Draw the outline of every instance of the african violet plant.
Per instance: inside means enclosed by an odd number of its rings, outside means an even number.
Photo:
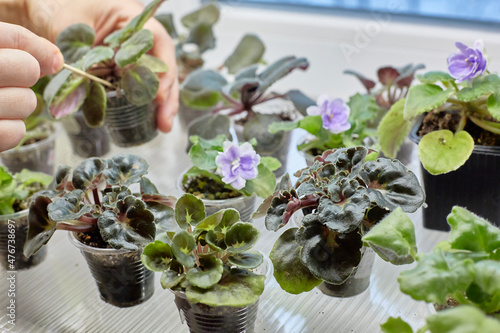
[[[409,262],[416,261],[416,267],[401,273],[398,279],[401,291],[415,299],[435,304],[444,309],[427,318],[426,325],[416,332],[422,333],[427,332],[435,333],[460,332],[468,333],[485,332],[491,333],[500,331],[500,246],[500,229],[462,207],[455,206],[446,219],[451,227],[448,239],[438,244],[431,253],[417,253],[414,226],[410,219],[400,210],[395,210],[361,239],[376,250],[383,259],[391,262],[404,260]],[[388,333],[413,332],[412,328],[400,318],[390,318],[382,327],[382,331]]]
[[[211,306],[224,306],[243,307],[256,302],[264,289],[264,276],[251,271],[263,263],[262,253],[251,249],[259,237],[259,232],[256,227],[249,223],[241,222],[238,212],[233,209],[223,209],[209,216],[205,216],[205,207],[201,200],[190,194],[184,194],[177,202],[175,206],[175,213],[170,220],[170,227],[163,233],[157,235],[156,240],[145,247],[142,256],[142,260],[145,266],[152,271],[163,272],[161,278],[161,284],[164,289],[170,289],[174,291],[183,291],[190,302],[195,303],[201,303]]]
[[[74,169],[71,176],[69,167],[60,167],[56,173],[53,181],[46,191],[39,192],[30,207],[28,235],[23,253],[28,257],[37,251],[48,242],[56,230],[65,230],[92,235],[96,241],[105,247],[135,251],[143,247],[155,238],[157,227],[161,229],[161,225],[167,220],[168,215],[172,212],[173,198],[159,194],[156,187],[143,175],[147,174],[148,164],[144,159],[136,155],[127,154],[115,156],[107,161],[99,158],[89,158]],[[129,187],[135,184],[140,184],[140,194],[134,194]]]
[[[207,3],[200,8],[183,16],[181,20],[182,25],[188,30],[186,33],[179,33],[175,25],[173,16],[171,13],[155,15],[155,17],[165,28],[174,41],[176,46],[176,55],[178,70],[179,82],[183,82],[188,74],[198,68],[202,67],[204,63],[202,56],[206,51],[214,48],[216,43],[216,39],[213,32],[213,26],[218,22],[220,15],[220,10],[216,3]]]
[[[399,207],[406,212],[413,212],[424,203],[425,195],[415,175],[399,161],[382,158],[372,161],[364,160],[370,151],[366,148],[361,146],[326,151],[316,158],[313,165],[297,172],[298,181],[292,187],[287,176],[276,187],[276,192],[265,200],[253,217],[265,216],[266,229],[276,231],[285,226],[296,211],[302,210],[304,214],[301,226],[288,229],[275,242],[270,257],[274,265],[274,275],[281,287],[286,291],[295,294],[311,290],[323,282],[340,285],[349,278],[361,260],[363,243],[362,236],[368,233],[389,212]]]
[[[168,71],[167,65],[157,58],[146,54],[153,46],[153,32],[142,27],[165,0],[154,0],[142,12],[123,28],[107,36],[104,40],[104,45],[94,46],[95,31],[90,27],[84,24],[77,24],[70,26],[60,33],[57,39],[57,44],[64,55],[66,61],[73,64],[67,66],[50,81],[44,93],[44,98],[49,108],[50,114],[57,119],[73,113],[81,109],[89,126],[98,127],[103,124],[107,105],[106,91],[116,91],[119,96],[122,91],[127,99],[133,104],[138,106],[145,105],[153,101],[157,94],[159,83],[157,74]]]
[[[422,137],[419,143],[419,157],[424,167],[429,173],[436,175],[450,172],[456,170],[466,162],[471,154],[475,144],[498,145],[497,137],[500,133],[500,77],[495,74],[490,74],[487,68],[487,60],[483,48],[482,42],[478,41],[471,48],[459,42],[455,43],[459,51],[450,55],[448,59],[448,73],[435,71],[417,76],[421,83],[410,88],[408,97],[393,105],[390,110],[382,120],[378,130],[382,152],[387,156],[394,157],[399,149],[403,140],[411,130],[413,120],[418,116],[429,111],[423,120]]]
[[[297,91],[291,91],[285,94],[268,93],[267,90],[276,82],[297,69],[307,70],[309,64],[307,59],[288,56],[273,63],[263,70],[259,71],[259,65],[256,64],[242,68],[236,73],[232,82],[228,82],[220,73],[212,70],[195,71],[187,78],[180,92],[181,98],[185,105],[192,108],[210,110],[209,115],[200,118],[192,124],[189,130],[190,135],[196,135],[209,139],[214,137],[214,130],[219,134],[225,134],[229,137],[230,117],[237,119],[239,123],[243,125],[243,140],[247,141],[253,138],[257,139],[256,149],[265,151],[274,146],[281,141],[283,134],[275,135],[268,133],[268,127],[272,122],[290,120],[290,114],[266,114],[255,111],[257,105],[276,99],[288,99],[294,101],[299,105],[304,95]],[[246,47],[238,47],[234,54],[235,62],[244,54]]]
[[[205,199],[224,199],[232,197],[257,195],[264,198],[271,194],[276,184],[276,178],[273,171],[279,168],[281,164],[278,160],[272,157],[260,157],[251,146],[256,142],[247,142],[240,145],[228,141],[224,135],[220,135],[211,140],[206,140],[196,136],[190,138],[193,145],[188,153],[193,165],[183,176],[182,183],[185,190]],[[213,188],[217,189],[217,193],[211,193]],[[211,186],[213,182],[217,186]]]

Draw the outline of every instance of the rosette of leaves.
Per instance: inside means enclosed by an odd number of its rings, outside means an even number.
[[[406,212],[414,212],[424,203],[425,195],[415,175],[397,160],[380,158],[375,161],[367,161],[366,157],[369,152],[367,148],[361,146],[327,151],[321,156],[317,156],[313,165],[297,172],[298,180],[294,186],[290,185],[289,177],[284,177],[278,185],[274,194],[265,199],[253,218],[265,216],[265,225],[268,230],[276,231],[285,226],[296,211],[301,210],[305,213],[300,227],[288,228],[275,242],[270,257],[274,265],[274,275],[281,287],[287,292],[296,294],[311,290],[324,281],[331,284],[342,284],[353,272],[361,260],[362,236],[368,233],[391,211],[399,208]],[[400,258],[394,263],[407,263],[409,258]]]
[[[115,156],[111,159],[90,158],[84,161],[71,172],[70,167],[60,167],[46,190],[38,193],[30,206],[28,234],[23,253],[28,257],[33,254],[49,241],[56,230],[65,230],[77,232],[84,232],[94,235],[105,243],[107,247],[134,251],[141,248],[154,239],[157,228],[161,230],[172,214],[175,199],[159,194],[155,186],[146,178],[148,163],[137,155],[126,154]],[[135,194],[128,188],[135,184],[140,184],[140,193]]]
[[[433,71],[417,76],[421,83],[410,88],[407,98],[393,105],[381,122],[378,131],[382,151],[386,156],[393,157],[397,154],[404,139],[409,134],[415,119],[428,112],[433,113],[436,117],[449,116],[457,119],[456,124],[449,129],[438,129],[424,135],[418,145],[420,161],[424,167],[430,174],[437,175],[447,173],[458,169],[469,159],[475,144],[484,144],[471,136],[473,126],[492,135],[500,135],[500,79],[499,75],[485,73],[476,77],[472,80],[456,83],[454,78],[445,72]]]
[[[309,65],[308,59],[291,56],[287,56],[271,64],[261,71],[257,64],[244,67],[238,66],[238,71],[231,82],[219,73],[213,70],[197,70],[190,75],[181,87],[180,96],[183,103],[190,108],[201,110],[207,110],[207,115],[194,121],[189,128],[189,135],[196,135],[206,139],[212,139],[218,134],[226,134],[229,139],[230,118],[237,119],[239,123],[243,125],[243,141],[250,141],[253,137],[257,139],[256,151],[272,151],[281,140],[283,136],[283,132],[272,134],[268,132],[268,126],[273,122],[282,121],[284,116],[288,119],[290,115],[258,113],[254,110],[255,106],[276,99],[286,99],[293,102],[298,110],[304,112],[309,100],[301,92],[294,90],[283,94],[269,93],[268,89],[275,83],[297,69],[306,70]],[[242,55],[253,54],[244,51],[249,47],[241,46],[245,37],[232,56],[226,60],[226,65],[234,62]],[[252,45],[251,50],[256,50]]]
[[[28,199],[35,193],[46,188],[52,182],[52,176],[44,174],[39,172],[35,172],[24,169],[20,172],[12,175],[5,166],[0,166],[0,215],[9,215],[29,208]]]
[[[276,185],[276,177],[273,172],[279,168],[281,164],[276,158],[261,156],[260,163],[257,167],[258,174],[256,178],[246,181],[245,187],[239,190],[235,189],[230,185],[223,182],[221,175],[216,172],[217,166],[215,160],[219,153],[223,153],[223,145],[226,140],[225,135],[220,135],[213,139],[208,140],[195,136],[190,137],[192,145],[189,151],[189,157],[193,165],[183,176],[182,180],[182,184],[186,184],[188,179],[202,176],[212,180],[229,190],[237,192],[244,196],[250,196],[255,194],[263,199],[273,193],[273,190]],[[249,143],[255,145],[255,139]]]
[[[141,257],[145,267],[156,272],[162,272],[161,281],[162,288],[177,291],[184,291],[188,299],[193,303],[201,303],[211,306],[230,306],[243,307],[254,303],[263,292],[265,276],[251,272],[263,262],[262,254],[251,249],[259,237],[259,230],[250,223],[241,222],[238,212],[233,209],[223,209],[209,216],[205,216],[205,207],[201,200],[190,194],[184,194],[177,202],[175,206],[175,214],[171,218],[171,227],[161,234],[157,235],[155,241],[148,244],[144,249]]]
[[[451,227],[448,240],[441,242],[429,253],[416,253],[414,224],[402,211],[394,211],[361,239],[378,252],[384,260],[390,261],[403,257],[413,258],[416,262],[416,266],[409,270],[402,272],[398,278],[401,291],[417,300],[444,306],[445,310],[439,312],[427,318],[425,326],[417,331],[421,333],[430,331],[432,333],[462,332],[467,333],[484,332],[491,333],[500,331],[500,319],[498,315],[500,308],[500,229],[462,207],[455,206],[446,219]],[[391,318],[382,327],[382,331],[387,333],[400,332],[413,332],[412,328],[400,318]],[[454,306],[446,308],[452,299]],[[404,232],[396,233],[396,227]]]
[[[57,39],[57,43],[67,62],[72,64],[54,76],[46,88],[43,96],[51,115],[57,119],[73,113],[81,109],[85,118],[86,123],[91,127],[98,127],[103,125],[107,103],[106,91],[117,91],[118,95],[124,94],[128,101],[137,106],[145,105],[153,101],[157,94],[159,84],[158,73],[168,72],[168,66],[159,59],[146,54],[153,46],[153,32],[142,27],[165,0],[154,0],[143,11],[122,29],[114,32],[105,38],[103,45],[94,46],[95,31],[85,24],[77,24],[70,26],[61,32]]]
[[[202,67],[204,63],[203,54],[208,50],[215,48],[216,44],[216,40],[213,30],[213,26],[218,22],[220,15],[220,11],[216,2],[205,4],[201,7],[185,15],[181,18],[181,22],[187,33],[179,33],[174,21],[174,16],[170,13],[156,15],[155,18],[162,24],[173,39],[176,46],[176,56],[179,75],[179,82],[183,82],[188,74],[198,68]]]

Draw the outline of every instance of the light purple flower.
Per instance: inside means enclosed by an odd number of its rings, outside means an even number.
[[[321,95],[317,101],[317,106],[312,106],[308,107],[306,111],[310,115],[321,115],[323,123],[323,128],[324,128],[335,134],[343,132],[350,129],[351,125],[348,120],[350,112],[349,106],[344,103],[342,99],[338,98],[334,99],[330,99],[328,95]]]
[[[245,187],[246,181],[256,178],[258,174],[257,166],[260,164],[260,155],[257,155],[250,143],[245,143],[240,146],[226,140],[223,145],[223,152],[219,153],[215,160],[217,167],[217,173],[223,176],[222,181],[227,184],[231,185],[235,189],[239,190]]]
[[[483,53],[483,42],[479,40],[474,43],[473,47],[469,47],[462,43],[456,42],[455,44],[459,51],[452,54],[448,57],[448,68],[451,76],[457,80],[457,83],[472,79],[477,76],[483,74],[487,66],[487,61],[486,57]]]

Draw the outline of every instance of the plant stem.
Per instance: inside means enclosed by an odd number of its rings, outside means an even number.
[[[82,232],[91,231],[93,228],[94,230],[95,225],[72,225],[64,223],[58,223],[57,228],[59,230],[64,230],[78,232]]]
[[[102,206],[99,198],[99,194],[97,188],[93,188],[92,190],[94,199],[94,203],[99,206]]]
[[[64,64],[64,68],[65,68],[71,71],[76,74],[87,78],[90,79],[110,88],[116,89],[116,87],[107,81],[104,80],[86,72],[74,67],[67,64]]]

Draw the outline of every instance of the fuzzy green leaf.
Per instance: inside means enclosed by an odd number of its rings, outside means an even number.
[[[268,130],[271,133],[277,133],[281,131],[286,131],[284,132],[290,131],[299,127],[300,122],[282,121],[284,122],[274,122],[269,125]]]
[[[439,130],[428,133],[421,139],[418,147],[419,157],[421,162],[426,170],[433,175],[437,175],[447,173],[456,170],[464,164],[469,158],[474,148],[474,140],[468,132],[464,131],[454,133],[448,130]]]
[[[105,113],[107,106],[107,100],[105,88],[100,84],[94,81],[92,81],[90,85],[90,91],[81,108],[87,124],[91,127],[99,127],[103,125],[105,117]]]
[[[181,86],[180,91],[180,98],[185,105],[192,108],[206,110],[215,106],[219,101],[221,97],[221,88],[227,84],[226,79],[216,71],[212,70],[200,70],[193,71],[190,75],[189,74]]]
[[[191,194],[185,194],[179,198],[176,204],[175,209],[175,214],[176,220],[180,227],[187,230],[190,226],[195,226],[205,219],[205,208],[202,200],[198,198]]]
[[[107,160],[107,168],[103,172],[107,179],[107,183],[110,185],[128,186],[135,183],[140,183],[141,177],[147,174],[149,165],[145,159],[137,155],[129,154],[117,154],[111,159]]]
[[[207,4],[196,10],[188,14],[181,18],[181,21],[184,26],[189,29],[193,28],[199,24],[203,24],[214,25],[218,20],[220,15],[220,11],[217,5],[213,4]]]
[[[28,228],[26,240],[24,247],[23,252],[26,257],[29,257],[34,254],[45,244],[49,241],[55,231],[56,231],[57,223],[51,220],[48,215],[47,207],[52,202],[50,198],[39,195],[30,206],[28,217]]]
[[[265,167],[271,171],[274,171],[280,168],[281,166],[281,164],[279,160],[273,157],[268,156],[265,156],[261,157],[261,164]]]
[[[274,266],[274,276],[282,289],[291,294],[297,294],[310,291],[321,283],[321,279],[316,278],[302,262],[300,258],[301,248],[296,241],[295,236],[297,228],[292,228],[285,231],[278,239],[275,243],[271,252],[270,257]]]
[[[479,333],[495,333],[500,332],[500,322],[493,318],[488,317],[478,309],[468,305],[464,305],[440,312],[427,318],[427,325],[431,333]]]
[[[106,167],[106,162],[99,158],[90,158],[85,160],[73,170],[73,174],[72,181],[73,185],[76,189],[85,190],[96,187]]]
[[[83,59],[82,71],[83,70],[85,71],[90,68],[94,65],[99,63],[105,61],[112,59],[114,55],[114,52],[112,48],[103,46],[96,46],[87,53],[85,55]]]
[[[234,74],[247,67],[257,63],[261,60],[263,55],[265,51],[265,46],[261,39],[257,35],[251,34],[247,34],[242,38],[237,46],[233,52],[224,62],[224,66],[227,66],[229,74]]]
[[[189,269],[186,273],[186,279],[192,286],[204,289],[208,289],[216,284],[221,280],[223,271],[223,265],[222,261],[218,258],[212,256],[208,256],[199,258],[200,266]]]
[[[417,74],[417,78],[420,82],[425,83],[430,83],[430,84],[438,82],[454,82],[455,80],[451,75],[445,72],[437,71],[432,71],[424,74],[418,75]]]
[[[254,193],[261,198],[265,198],[273,193],[274,188],[276,184],[276,178],[272,171],[263,164],[262,163],[258,165],[258,177],[251,180],[247,180],[245,187],[240,191],[244,194],[249,196]]]
[[[249,269],[253,269],[259,267],[263,262],[263,256],[260,252],[255,250],[251,250],[243,253],[235,253],[228,257],[228,262],[240,268]]]
[[[137,64],[138,66],[142,66],[147,68],[153,72],[154,73],[163,73],[168,72],[169,68],[168,65],[161,60],[153,56],[146,54],[144,54],[138,59]]]
[[[196,247],[196,242],[193,236],[186,230],[181,231],[176,233],[172,240],[172,245],[171,247],[174,254],[176,260],[186,267],[190,268],[195,266],[195,256],[191,253]]]
[[[78,61],[89,51],[94,43],[95,33],[94,29],[87,25],[82,23],[78,23],[70,26],[63,30],[57,37],[56,44],[59,48],[64,56],[65,61],[71,63]]]
[[[255,244],[259,237],[260,233],[258,229],[250,223],[242,222],[237,222],[230,227],[227,231],[224,239],[227,246],[227,251],[231,253],[240,253],[248,250]]]
[[[395,318],[393,317],[389,317],[387,321],[383,324],[382,323],[381,328],[382,332],[387,333],[413,333],[413,330],[410,325],[403,320],[399,317]]]
[[[396,265],[408,264],[414,261],[412,256],[416,254],[417,250],[415,236],[415,228],[410,218],[402,211],[400,207],[397,208],[376,225],[362,238],[363,242],[367,243],[382,259]]]
[[[144,249],[141,256],[141,259],[145,267],[153,271],[157,272],[161,272],[168,269],[173,258],[172,250],[170,246],[160,241],[157,240],[153,243],[149,243]]]
[[[495,94],[491,94],[488,98],[487,103],[488,110],[493,117],[497,120],[500,121],[500,93],[493,93]]]
[[[500,94],[500,78],[497,74],[492,74],[485,77],[480,77],[474,80],[472,87],[468,87],[464,88],[458,92],[457,97],[460,100],[467,102],[475,100],[484,95],[489,94]]]
[[[405,119],[412,119],[422,113],[433,109],[444,104],[450,96],[454,93],[454,89],[451,88],[444,90],[439,86],[432,84],[420,84],[410,88],[406,102],[404,113]]]
[[[478,305],[486,313],[494,313],[500,310],[500,279],[498,278],[500,275],[500,262],[491,260],[485,260],[478,262],[474,265],[475,273],[474,281],[467,291],[467,297]]]
[[[404,140],[408,135],[412,127],[412,123],[404,119],[404,112],[403,114],[406,99],[402,99],[394,104],[382,119],[377,128],[377,132],[382,152],[389,158],[396,158],[397,154],[399,151]]]
[[[208,50],[215,48],[216,42],[214,34],[212,29],[212,25],[208,24],[201,23],[192,28],[189,32],[189,34],[186,39],[186,43],[192,43],[197,45],[200,53],[202,53]]]
[[[214,170],[217,168],[215,161],[216,158],[219,153],[220,152],[216,150],[212,150],[204,148],[200,142],[198,142],[191,147],[188,154],[190,159],[192,163],[200,169],[209,171]]]
[[[161,285],[163,289],[168,289],[172,288],[176,286],[185,279],[185,275],[173,270],[167,270],[162,273],[160,280]]]
[[[159,86],[159,80],[156,74],[152,72],[149,68],[137,65],[130,68],[125,69],[121,81],[121,85],[125,93],[126,98],[133,104],[139,106],[145,105],[153,101],[157,94]]]

